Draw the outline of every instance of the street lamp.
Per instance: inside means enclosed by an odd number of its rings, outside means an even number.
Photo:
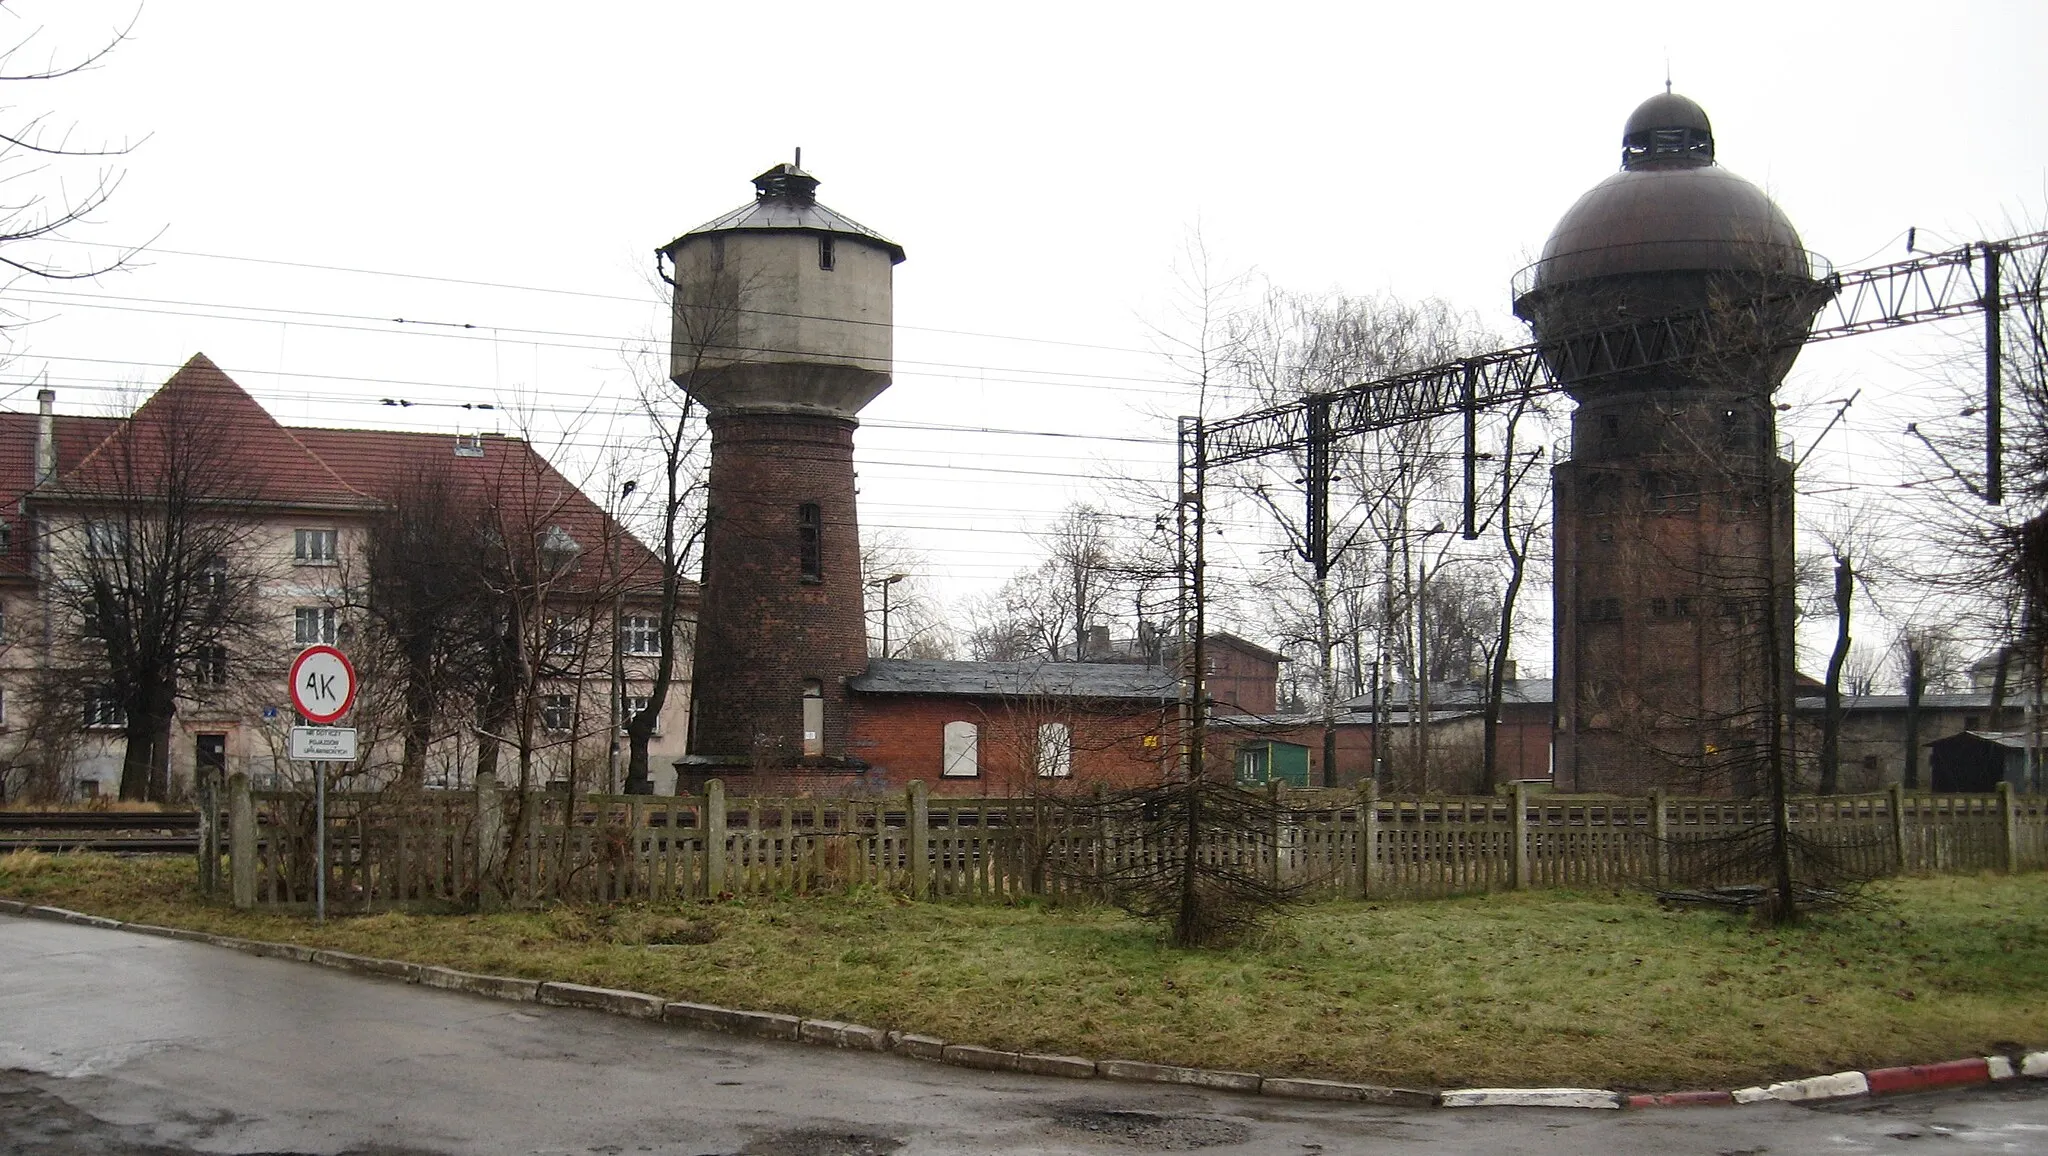
[[[880,588],[882,596],[882,658],[886,659],[891,657],[890,633],[890,590],[893,585],[910,576],[904,573],[897,573],[883,577],[869,580],[866,585]]]

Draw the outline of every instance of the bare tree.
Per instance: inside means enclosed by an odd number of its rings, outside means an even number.
[[[237,396],[174,379],[124,422],[80,465],[36,490],[49,603],[67,637],[57,641],[34,691],[44,707],[93,726],[119,729],[126,738],[120,792],[123,799],[166,798],[172,722],[181,698],[226,681],[229,667],[251,660],[266,639],[256,607],[255,588],[267,572],[256,543],[264,486],[248,455],[218,435]]]
[[[122,175],[113,163],[142,142],[82,142],[76,125],[65,123],[49,112],[23,112],[18,105],[7,108],[0,118],[0,182],[7,182],[15,193],[0,209],[0,264],[20,275],[53,280],[87,279],[114,270],[134,255],[132,251],[81,266],[49,255],[39,243],[64,239],[67,232],[94,219],[118,189]],[[131,34],[140,9],[98,40],[95,47],[63,57],[51,51],[41,64],[29,63],[29,57],[42,55],[38,41],[44,29],[30,31],[0,50],[0,81],[11,87],[72,77],[98,68]],[[73,175],[84,167],[90,174]]]
[[[384,687],[397,717],[402,746],[398,782],[415,787],[424,781],[429,748],[445,731],[449,715],[460,709],[472,689],[466,672],[474,669],[486,624],[477,615],[484,604],[476,559],[481,540],[472,500],[444,463],[416,468],[387,494],[387,506],[370,519],[364,553],[365,580],[342,583],[345,590],[361,591],[361,606],[368,628],[358,647],[367,687]]]

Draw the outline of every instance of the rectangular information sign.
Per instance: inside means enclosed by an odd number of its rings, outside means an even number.
[[[298,726],[291,729],[289,743],[289,758],[312,761],[353,761],[357,756],[357,730],[352,728]]]

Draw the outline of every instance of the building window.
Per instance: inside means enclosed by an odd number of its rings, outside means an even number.
[[[125,557],[129,546],[129,527],[123,522],[96,520],[86,523],[84,528],[87,555],[94,558],[111,559]]]
[[[125,727],[127,721],[125,709],[112,687],[102,687],[91,695],[84,704],[84,725],[90,728],[111,729]]]
[[[975,723],[964,721],[953,721],[945,724],[943,731],[942,764],[942,775],[946,777],[977,777],[979,773],[978,760],[978,729]]]
[[[0,521],[0,555],[10,551],[12,530],[10,522]]]
[[[1621,617],[1621,607],[1619,598],[1596,598],[1588,601],[1583,617],[1587,622],[1598,622],[1619,621]]]
[[[1649,495],[1649,503],[1652,510],[1677,512],[1699,510],[1701,494],[1700,484],[1695,474],[1653,471],[1645,476],[1645,485]]]
[[[227,682],[228,653],[226,647],[218,645],[200,648],[194,670],[196,680],[201,686],[222,687]]]
[[[835,239],[828,235],[818,237],[818,246],[819,266],[821,270],[830,271],[835,268]]]
[[[294,533],[294,562],[305,565],[332,565],[336,562],[338,531],[331,529],[296,529]]]
[[[541,724],[547,730],[553,732],[565,732],[571,729],[573,709],[571,696],[567,694],[547,694],[541,696]]]
[[[578,623],[573,619],[565,616],[550,616],[547,620],[547,648],[550,653],[561,655],[573,655],[579,651]]]
[[[302,607],[295,610],[295,642],[301,646],[335,643],[337,611],[330,607]]]
[[[822,524],[821,509],[818,503],[801,503],[798,508],[798,537],[800,574],[803,580],[813,582],[822,581]]]
[[[207,600],[218,601],[224,598],[227,590],[227,566],[224,558],[217,555],[208,558],[201,566],[195,578],[195,589],[200,598]]]
[[[804,756],[821,756],[824,752],[824,704],[822,692],[822,683],[818,680],[806,680],[803,684],[801,708],[802,714],[801,749]]]
[[[1037,730],[1037,746],[1036,773],[1043,778],[1071,778],[1073,753],[1070,726],[1063,722],[1042,723]]]
[[[100,640],[106,637],[105,624],[97,604],[90,604],[82,608],[80,637],[89,640]]]
[[[663,652],[659,618],[655,616],[628,616],[623,619],[621,625],[621,651],[628,655],[657,656]]]
[[[624,733],[627,724],[635,717],[647,709],[653,699],[647,695],[628,695],[624,697],[623,712],[621,718],[621,733]],[[658,715],[651,734],[657,736],[663,734]]]

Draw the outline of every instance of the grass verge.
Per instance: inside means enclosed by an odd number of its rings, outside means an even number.
[[[1716,913],[1666,911],[1636,893],[1518,892],[1436,902],[1319,904],[1292,913],[1256,942],[1223,951],[1175,952],[1149,927],[1108,909],[1077,907],[912,904],[884,894],[470,914],[382,913],[313,923],[307,914],[238,912],[195,895],[191,860],[24,853],[0,857],[0,894],[129,920],[318,946],[496,974],[581,982],[738,1007],[846,1020],[999,1047],[1418,1086],[1581,1085],[1640,1090],[1739,1086],[1782,1077],[1946,1059],[2048,1043],[2048,875],[1907,879],[1885,885],[1875,905],[1780,932]]]

